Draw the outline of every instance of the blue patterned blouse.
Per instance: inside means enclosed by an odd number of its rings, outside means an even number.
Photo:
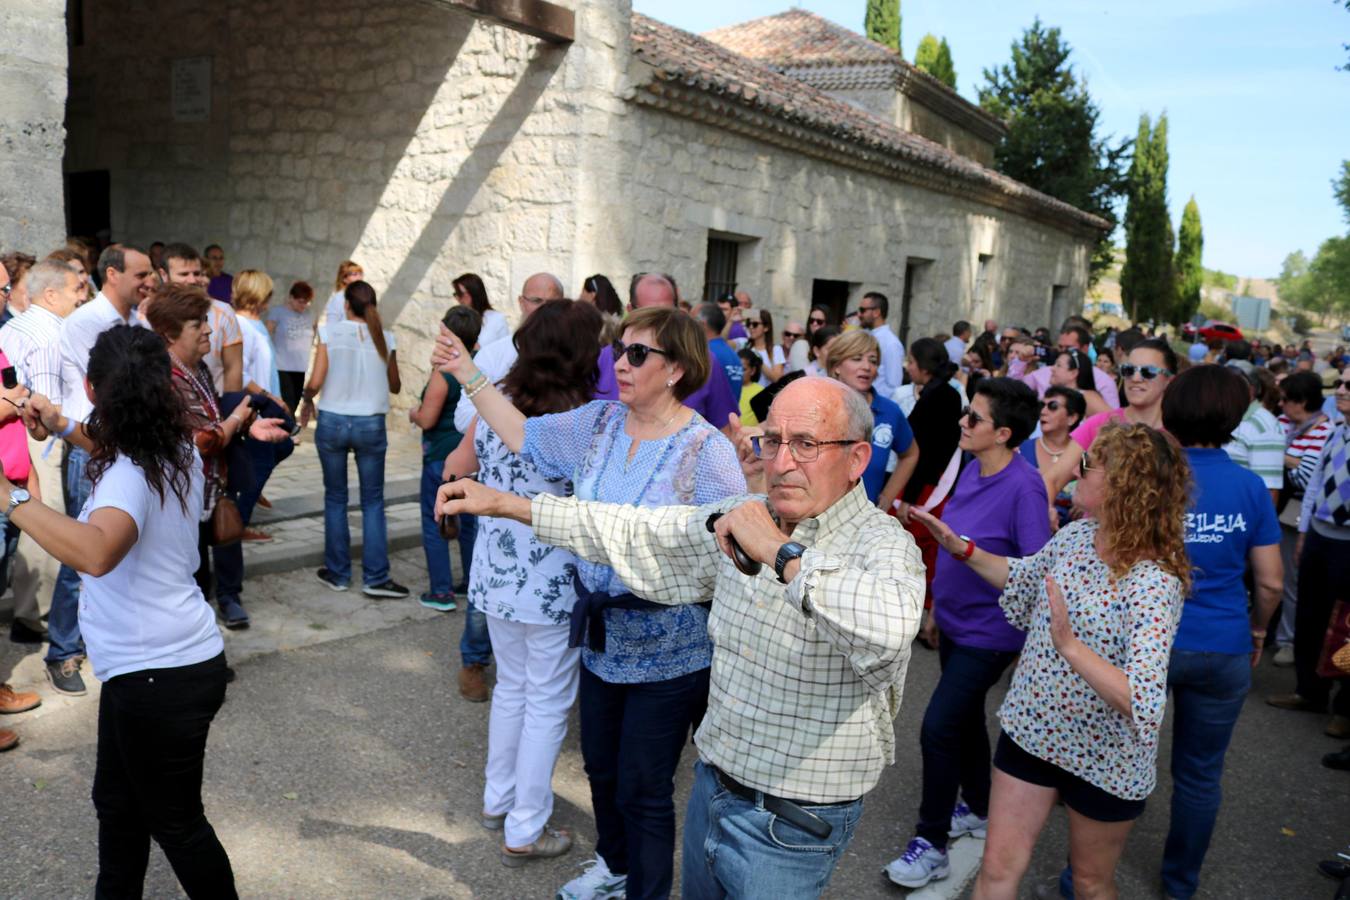
[[[472,607],[496,618],[528,624],[566,626],[576,598],[573,578],[578,560],[572,553],[539,541],[530,526],[504,518],[479,517],[470,571],[469,597]],[[571,484],[566,477],[547,478],[505,446],[498,435],[480,418],[473,434],[479,466],[478,480],[484,485],[530,499],[543,492],[561,497],[571,495]]]
[[[746,485],[733,445],[697,413],[685,427],[665,439],[641,441],[631,462],[627,459],[633,441],[624,431],[628,410],[624,404],[611,401],[594,401],[572,411],[527,419],[521,456],[547,478],[571,478],[579,499],[639,506],[701,505],[746,493]],[[582,662],[593,674],[610,683],[646,683],[671,679],[711,665],[711,645],[707,631],[707,610],[698,606],[682,606],[664,610],[605,609],[606,653],[600,654],[583,647]],[[629,592],[610,567],[578,560],[578,573],[586,589],[617,595]]]

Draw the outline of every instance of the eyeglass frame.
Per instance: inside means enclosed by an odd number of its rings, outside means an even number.
[[[626,357],[629,365],[633,368],[641,368],[647,360],[650,354],[658,354],[669,359],[671,355],[666,351],[641,343],[625,344],[621,341],[614,341],[613,350],[616,362],[620,357]],[[639,359],[634,359],[635,352]]]
[[[1057,398],[1049,400],[1042,400],[1039,407],[1043,410],[1048,409],[1053,412],[1059,411],[1061,409],[1067,409],[1067,405],[1060,399]]]
[[[1124,363],[1117,367],[1122,379],[1129,380],[1137,373],[1143,381],[1151,381],[1160,375],[1171,377],[1175,374],[1172,370],[1162,367],[1151,365],[1138,366],[1131,363]]]
[[[800,339],[804,338],[804,333],[798,332],[784,331],[782,333],[782,337],[787,338]]]
[[[972,406],[966,405],[961,411],[958,421],[962,419],[969,421],[972,428],[976,427],[983,422],[988,422],[992,425],[993,421],[984,417],[974,410]]]
[[[768,435],[756,435],[751,437],[751,448],[755,457],[761,460],[776,459],[784,446],[788,448],[789,455],[796,463],[807,463],[816,461],[820,455],[820,448],[825,446],[848,445],[866,442],[862,440],[854,440],[844,439],[840,440],[818,441],[813,439],[797,437],[784,440],[782,436]],[[814,449],[814,454],[806,458],[799,457],[799,451],[794,451],[792,445],[796,442],[799,446],[804,442]],[[778,443],[776,450],[766,455],[765,449],[762,444],[763,440]]]

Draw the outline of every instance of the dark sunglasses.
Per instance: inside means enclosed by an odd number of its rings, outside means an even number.
[[[1083,451],[1080,463],[1081,472],[1085,473],[1095,468],[1091,463],[1089,451]]]
[[[816,325],[825,325],[827,320],[823,318],[817,318],[813,317],[808,320],[809,324]]]
[[[1130,379],[1137,373],[1145,380],[1152,380],[1160,375],[1172,376],[1173,372],[1165,368],[1152,365],[1137,366],[1127,363],[1119,366],[1120,375],[1126,379]]]
[[[764,322],[754,319],[749,319],[744,322],[745,327],[764,327]]]
[[[1331,381],[1328,388],[1333,391],[1343,387],[1350,391],[1350,379],[1346,379],[1342,380]]]
[[[1062,403],[1058,400],[1051,400],[1047,401],[1042,401],[1040,408],[1054,412],[1062,408]]]
[[[798,339],[802,338],[803,334],[799,332],[795,332],[785,331],[782,335],[787,338]]]
[[[616,357],[624,355],[631,367],[638,368],[643,366],[648,358],[649,354],[658,354],[669,358],[669,354],[665,351],[639,343],[625,345],[620,342],[615,342],[614,349]]]
[[[973,410],[972,406],[965,406],[961,412],[960,418],[964,418],[968,420],[972,428],[988,420]]]

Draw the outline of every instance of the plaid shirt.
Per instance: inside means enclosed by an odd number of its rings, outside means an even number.
[[[911,644],[919,626],[924,594],[924,569],[914,539],[893,519],[871,505],[860,483],[818,517],[798,523],[791,538],[807,547],[797,577],[784,587],[767,565],[754,579],[741,574],[720,550],[705,524],[709,515],[757,498],[740,497],[701,507],[641,508],[540,495],[532,501],[532,523],[540,540],[570,549],[582,558],[611,565],[622,582],[640,596],[658,603],[681,604],[713,601],[708,627],[714,647],[708,710],[695,739],[703,758],[746,785],[782,797],[818,803],[853,801],[876,785],[884,766],[895,761],[894,717],[898,714]]]

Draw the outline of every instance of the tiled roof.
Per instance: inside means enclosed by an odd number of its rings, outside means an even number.
[[[781,124],[779,142],[810,143],[832,158],[846,157],[868,169],[879,170],[950,193],[961,194],[1056,225],[1082,231],[1103,230],[1110,226],[1106,221],[1035,190],[917,134],[899,128],[803,82],[780,73],[703,38],[636,13],[631,17],[634,55],[655,70],[652,80],[638,86],[638,101],[674,109],[687,105],[690,91],[709,99],[716,109],[701,109],[698,114],[728,117],[761,115]],[[769,136],[761,126],[759,133]]]
[[[892,64],[904,61],[893,50],[805,10],[795,8],[782,13],[707,32],[702,37],[745,57],[776,66],[833,65],[868,63]]]

